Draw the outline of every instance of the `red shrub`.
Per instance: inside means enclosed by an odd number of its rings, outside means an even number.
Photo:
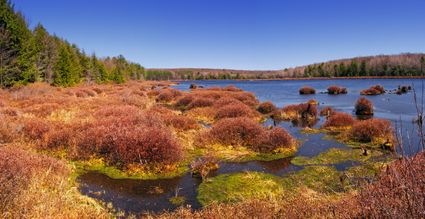
[[[345,127],[352,126],[354,122],[354,120],[352,116],[350,114],[346,113],[338,112],[336,112],[329,117],[327,119],[323,126],[326,127]]]
[[[374,85],[376,86],[373,86],[368,89],[363,90],[359,93],[362,95],[379,95],[385,93],[385,91],[384,87],[379,85]]]
[[[322,108],[320,112],[320,116],[329,116],[335,113],[335,110],[331,107],[327,106],[327,107]]]
[[[157,101],[164,102],[169,102],[173,100],[177,97],[182,95],[183,94],[179,91],[175,89],[169,88],[165,89],[162,89],[159,93],[156,99]]]
[[[9,107],[5,107],[1,109],[0,108],[0,113],[8,116],[14,117],[18,116],[18,111],[16,109]]]
[[[305,87],[300,88],[299,93],[302,95],[311,94],[315,94],[316,92],[314,88],[307,86],[303,86]]]
[[[196,120],[186,116],[182,115],[177,115],[173,114],[171,115],[167,115],[163,117],[163,119],[167,125],[171,126],[176,129],[185,131],[186,130],[195,129],[199,127],[199,126]]]
[[[229,93],[229,96],[238,100],[251,107],[256,107],[259,103],[254,94],[249,92],[236,92],[234,93]]]
[[[405,158],[394,162],[389,165],[386,170],[381,172],[377,180],[370,184],[365,188],[361,190],[358,196],[359,208],[362,212],[356,218],[425,218],[425,204],[424,200],[425,188],[425,155],[423,151],[412,158]]]
[[[259,152],[268,153],[272,152],[276,149],[281,148],[289,148],[295,145],[295,140],[285,129],[278,127],[279,128],[274,128],[270,130],[266,131],[262,137],[261,143],[256,146],[253,147],[254,150]]]
[[[192,95],[185,95],[181,97],[176,101],[175,106],[181,108],[185,108],[189,106],[193,100],[194,99]]]
[[[373,115],[373,106],[372,102],[367,99],[363,97],[362,97],[358,99],[355,105],[355,109],[356,115]]]
[[[227,105],[242,104],[243,104],[242,102],[234,98],[230,97],[223,97],[214,102],[214,107],[222,107]]]
[[[27,137],[32,140],[42,140],[42,139],[47,132],[51,129],[51,125],[47,122],[41,119],[33,118],[25,120],[23,129],[23,133],[25,137]]]
[[[275,105],[270,101],[266,101],[268,102],[264,102],[259,105],[257,109],[260,113],[264,114],[268,114],[271,113],[277,109]]]
[[[238,92],[243,91],[242,89],[235,87],[237,86],[230,85],[225,87],[221,90],[225,91]]]
[[[343,87],[335,86],[330,86],[326,89],[328,90],[328,94],[336,95],[339,94],[345,94],[347,93],[347,89]]]
[[[317,106],[312,104],[305,103],[301,103],[303,104],[291,105],[285,106],[282,110],[282,112],[287,114],[288,115],[293,115],[288,117],[287,119],[293,120],[302,119],[312,119],[317,117]]]
[[[356,121],[353,126],[350,133],[350,138],[356,141],[361,142],[370,142],[374,140],[379,138],[380,139],[389,141],[393,140],[393,134],[394,130],[393,130],[391,122],[388,120],[373,118],[374,119],[362,120]]]
[[[213,99],[207,98],[198,97],[198,98],[193,99],[193,101],[189,104],[188,109],[198,108],[203,107],[208,107],[213,105],[214,103]]]
[[[47,157],[47,156],[32,154],[26,151],[18,149],[19,145],[14,145],[11,147],[0,147],[0,212],[7,212],[16,204],[15,202],[20,200],[16,198],[27,188],[33,177],[36,177],[37,174],[45,173],[50,170],[56,174],[67,174],[68,170],[65,165],[52,158]]]
[[[182,150],[180,146],[174,139],[170,130],[162,126],[160,121],[149,115],[142,115],[121,116],[105,118],[86,125],[79,132],[80,134],[76,140],[78,149],[77,156],[84,157],[95,155],[104,157],[108,161],[114,164],[146,163],[144,162],[153,163],[159,162],[164,163],[171,163],[179,160],[182,154]]]
[[[252,117],[256,115],[254,110],[253,110],[249,107],[243,104],[239,103],[239,104],[226,105],[218,109],[216,115],[215,114],[215,119],[219,120],[220,119],[227,118],[246,117]]]
[[[263,136],[265,131],[263,127],[258,123],[248,118],[241,117],[237,118],[230,118],[221,120],[214,124],[210,131],[208,133],[210,140],[214,142],[226,145],[240,146],[255,147],[259,142],[259,136]]]

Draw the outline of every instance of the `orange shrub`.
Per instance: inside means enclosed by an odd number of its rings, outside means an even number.
[[[300,104],[292,105],[285,106],[282,110],[283,114],[285,114],[284,119],[294,120],[305,119],[315,119],[317,116],[317,106],[312,104],[304,103]]]
[[[383,86],[379,85],[374,85],[376,86],[373,86],[368,89],[363,90],[359,93],[362,95],[379,95],[385,93],[385,90]]]
[[[51,129],[51,125],[47,122],[41,119],[33,118],[29,119],[26,119],[24,122],[23,131],[24,137],[26,137],[32,140],[42,140],[45,134]]]
[[[346,113],[338,112],[336,112],[329,116],[323,126],[324,127],[326,128],[331,127],[348,127],[353,125],[354,121],[353,117],[350,114]]]
[[[209,98],[197,97],[196,99],[195,97],[189,105],[188,108],[189,109],[204,107],[208,107],[213,105],[214,104],[214,100]]]
[[[279,127],[268,130],[261,137],[261,143],[253,147],[254,150],[259,152],[268,153],[272,152],[277,149],[280,148],[289,148],[294,146],[296,141],[295,140],[285,129]]]
[[[335,110],[331,107],[327,106],[327,107],[322,108],[320,112],[320,116],[329,116],[335,113]]]
[[[275,105],[270,101],[267,101],[262,103],[258,106],[257,110],[261,113],[263,114],[267,114],[271,113],[277,109]]]
[[[328,94],[336,95],[339,94],[345,94],[347,93],[347,89],[343,87],[335,86],[330,86],[327,88]]]
[[[373,106],[372,102],[367,99],[363,97],[362,97],[358,99],[355,105],[355,109],[356,115],[373,115]]]
[[[212,142],[218,143],[226,145],[241,146],[246,146],[250,147],[255,146],[259,143],[259,136],[263,136],[265,131],[263,127],[258,123],[248,118],[240,117],[238,118],[231,118],[223,119],[214,124],[211,129],[208,133],[208,136]]]
[[[314,88],[307,86],[303,86],[305,87],[300,88],[299,93],[302,95],[311,94],[315,94],[316,92]]]
[[[239,92],[243,91],[242,89],[238,88],[237,87],[233,85],[228,85],[230,86],[227,86],[223,88],[222,89],[222,90],[227,91],[235,92]]]
[[[221,98],[214,102],[214,107],[222,107],[227,105],[242,104],[243,104],[242,102],[234,98],[230,97],[221,97]]]
[[[220,119],[226,118],[245,117],[252,117],[256,115],[255,111],[249,107],[243,104],[239,103],[240,104],[230,104],[219,108],[216,113],[215,118],[215,119],[219,120]]]
[[[182,95],[183,94],[179,91],[175,89],[169,88],[165,89],[162,89],[157,96],[156,100],[160,102],[169,102],[173,100],[177,97]]]
[[[176,101],[175,106],[181,108],[185,108],[189,106],[193,100],[194,99],[192,95],[185,95],[181,97]]]
[[[393,134],[394,130],[393,130],[391,122],[387,120],[375,118],[365,120],[360,120],[355,122],[350,132],[350,139],[360,142],[371,142],[377,140],[389,141],[393,140]]]
[[[198,128],[199,126],[196,120],[189,117],[182,115],[178,115],[172,114],[170,115],[166,115],[162,117],[162,118],[167,125],[172,127],[178,130],[183,130],[183,131],[187,130],[194,129]]]

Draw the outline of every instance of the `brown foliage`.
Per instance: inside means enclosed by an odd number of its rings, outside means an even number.
[[[425,189],[425,153],[422,152],[416,155],[412,158],[405,158],[395,162],[388,166],[386,170],[381,173],[376,181],[365,188],[361,190],[358,198],[362,217],[367,218],[425,218],[425,203],[424,199]]]
[[[358,99],[355,105],[355,109],[356,115],[373,115],[373,103],[367,99],[363,97],[362,97]]]
[[[289,148],[294,146],[295,144],[295,140],[284,128],[278,127],[266,131],[262,137],[261,135],[261,143],[252,149],[259,152],[268,153],[272,152],[276,149],[281,148]]]
[[[195,97],[189,105],[188,108],[189,109],[204,107],[208,107],[213,105],[214,104],[214,100],[209,98],[197,97],[196,99]]]
[[[177,97],[181,96],[182,94],[181,92],[175,89],[169,88],[164,89],[160,90],[158,95],[157,96],[156,100],[160,102],[169,102],[173,100]]]
[[[379,95],[385,93],[385,90],[383,86],[379,85],[374,85],[376,86],[373,86],[368,89],[363,90],[359,93],[362,95]]]
[[[263,136],[265,131],[263,127],[258,123],[248,118],[242,117],[237,118],[231,118],[223,119],[214,124],[211,129],[208,133],[209,137],[214,142],[226,145],[241,146],[246,146],[250,147],[258,144],[259,136]]]
[[[333,85],[334,86],[330,86],[326,89],[328,90],[328,94],[336,95],[339,94],[345,94],[347,93],[347,89],[346,88]]]
[[[335,112],[329,117],[327,119],[323,126],[324,127],[326,128],[331,127],[348,127],[353,125],[354,124],[354,120],[352,116],[350,114],[341,112]]]
[[[320,116],[329,116],[335,113],[335,110],[331,107],[327,106],[323,108],[322,108],[320,112]]]
[[[316,93],[316,90],[314,88],[307,86],[303,86],[305,87],[300,88],[299,92],[301,95],[314,94]]]
[[[232,104],[226,105],[222,107],[218,108],[217,113],[216,111],[215,119],[219,120],[220,119],[227,118],[246,117],[252,117],[256,115],[256,112],[252,109],[246,105],[240,103],[238,104]]]
[[[257,110],[261,113],[264,114],[268,114],[273,112],[273,111],[277,110],[276,106],[270,101],[267,101],[262,103],[258,106]]]
[[[394,130],[393,130],[391,122],[389,120],[373,118],[372,119],[364,120],[360,120],[355,122],[350,132],[350,138],[356,141],[363,142],[370,142],[374,140],[375,139],[382,139],[390,141],[393,139],[393,134]]]

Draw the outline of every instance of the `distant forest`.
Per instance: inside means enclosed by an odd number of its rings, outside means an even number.
[[[23,15],[15,10],[10,0],[0,0],[0,87],[8,87],[35,82],[45,82],[58,86],[71,86],[81,83],[102,83],[111,82],[120,83],[130,80],[181,80],[236,79],[275,79],[291,77],[330,77],[393,76],[418,76],[423,75],[425,64],[425,54],[408,54],[372,56],[326,62],[299,67],[273,71],[254,71],[219,69],[150,69],[146,70],[139,64],[128,61],[122,56],[100,58],[93,54],[87,54],[77,46],[55,35],[49,34],[42,25],[38,24],[34,29],[30,29]]]

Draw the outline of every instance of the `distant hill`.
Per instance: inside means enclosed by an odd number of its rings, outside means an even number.
[[[147,79],[270,79],[307,77],[401,77],[420,76],[425,69],[425,53],[405,53],[396,55],[383,55],[359,57],[336,60],[318,63],[280,70],[245,70],[223,69],[193,68],[147,69],[145,75]]]

